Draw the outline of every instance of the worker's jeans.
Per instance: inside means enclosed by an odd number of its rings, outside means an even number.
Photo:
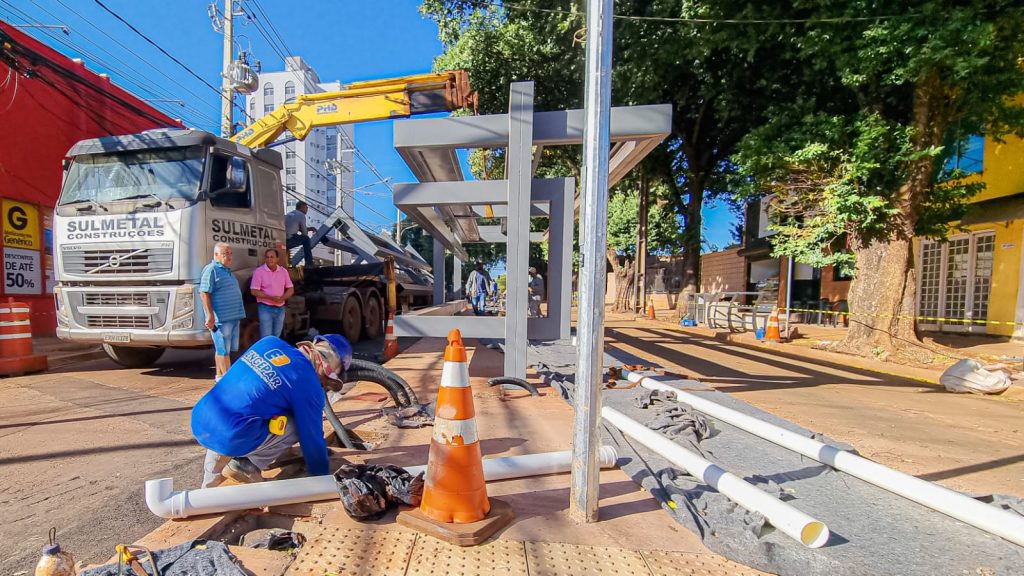
[[[232,457],[244,457],[248,459],[261,470],[266,470],[284,452],[299,441],[296,431],[290,419],[289,420],[282,435],[271,434],[268,427],[268,436],[261,445],[248,454],[233,456],[221,455],[211,450],[207,450],[204,463],[204,474],[202,488],[214,487],[222,481],[221,472]]]
[[[280,337],[283,329],[285,314],[285,306],[274,306],[258,303],[258,313],[260,332],[260,337],[273,336]]]
[[[312,251],[309,237],[305,232],[292,235],[286,239],[286,247],[290,250],[301,245],[306,268],[314,266]]]
[[[486,314],[486,293],[478,291],[471,296],[471,303],[475,315],[482,315]]]
[[[528,317],[536,318],[541,317],[541,312],[540,305],[543,299],[539,296],[529,296],[528,301]]]

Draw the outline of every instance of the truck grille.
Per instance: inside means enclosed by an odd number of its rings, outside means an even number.
[[[173,247],[139,249],[117,249],[63,250],[62,257],[64,272],[70,274],[120,275],[131,274],[153,274],[171,272],[173,265]]]
[[[87,306],[150,306],[150,293],[146,292],[126,293],[87,293],[83,294],[83,303]]]
[[[91,315],[86,317],[86,326],[89,328],[106,329],[119,328],[129,328],[152,329],[151,316]]]

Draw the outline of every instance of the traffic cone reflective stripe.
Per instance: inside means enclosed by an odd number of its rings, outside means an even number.
[[[482,455],[477,432],[471,387],[469,383],[467,357],[460,333],[454,329],[449,335],[435,413],[435,422],[429,453],[424,490],[420,511],[429,518],[444,523],[472,523],[483,519],[490,510],[482,468]]]
[[[767,342],[781,342],[778,307],[774,307],[771,313],[766,327],[764,339]]]
[[[394,318],[394,314],[392,311],[389,315],[386,327],[384,349],[384,359],[389,360],[398,355],[398,349],[397,338],[394,334],[393,322]]]

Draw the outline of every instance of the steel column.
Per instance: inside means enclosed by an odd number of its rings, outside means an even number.
[[[579,357],[574,395],[574,409],[572,483],[570,493],[570,514],[577,522],[593,522],[598,520],[599,466],[601,393],[604,346],[604,303],[606,279],[605,255],[607,239],[609,123],[610,107],[612,44],[612,0],[588,0],[586,26],[585,124],[583,142],[583,215],[585,234],[581,234],[582,250],[579,275],[581,287],[578,328],[579,340]]]
[[[433,305],[441,305],[446,301],[445,296],[445,252],[444,245],[436,239],[433,239],[433,256],[432,269],[434,281],[433,286]]]
[[[453,257],[453,266],[452,285],[453,283],[452,296],[453,299],[459,299],[464,298],[462,282],[462,261],[457,257]]]
[[[527,325],[527,295],[530,222],[529,217],[531,198],[534,82],[519,82],[511,84],[509,111],[509,141],[505,158],[508,178],[507,263],[504,376],[525,378],[528,340]]]

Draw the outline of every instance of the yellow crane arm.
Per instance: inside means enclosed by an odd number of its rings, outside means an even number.
[[[265,147],[278,138],[284,130],[288,130],[299,140],[304,139],[313,128],[403,117],[419,114],[451,111],[476,105],[476,94],[471,92],[466,71],[459,71],[414,75],[396,78],[359,82],[346,85],[339,91],[299,95],[294,102],[284,104],[235,135],[231,140],[252,148]]]

